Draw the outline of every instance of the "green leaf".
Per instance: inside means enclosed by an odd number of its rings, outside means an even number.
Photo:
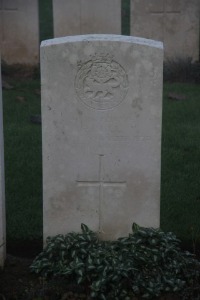
[[[73,259],[76,255],[76,252],[77,251],[73,250],[71,255]]]
[[[100,299],[105,300],[106,300],[106,298],[104,294],[101,294],[100,297]]]
[[[92,298],[96,298],[97,297],[97,293],[94,291],[92,291],[91,296]]]
[[[135,223],[133,223],[132,226],[132,232],[134,233],[138,231],[140,227],[140,226]]]
[[[86,227],[86,225],[82,223],[81,226],[82,232],[85,233],[89,233],[90,231],[88,227],[87,225]]]
[[[82,276],[81,278],[80,276],[77,281],[77,284],[80,284],[83,280]]]
[[[146,293],[142,295],[142,298],[147,299],[151,296],[150,295],[149,293]]]
[[[90,265],[86,268],[89,270],[93,270],[97,268],[93,265]]]
[[[77,271],[77,274],[81,276],[82,278],[83,274],[83,269],[82,271],[81,269]]]

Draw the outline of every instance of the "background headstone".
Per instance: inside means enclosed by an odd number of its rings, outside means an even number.
[[[159,227],[160,182],[161,115],[162,105],[162,81],[163,45],[159,42],[137,38],[114,35],[84,35],[44,41],[41,46],[42,114],[43,156],[43,186],[44,240],[48,236],[80,230],[81,223],[88,225],[91,229],[98,231],[102,239],[113,239],[130,233],[133,221],[143,226]]]
[[[39,63],[39,21],[38,4],[38,0],[0,0],[0,49],[2,57],[2,60],[9,64],[22,64],[33,65]]]
[[[93,33],[116,34],[121,34],[121,0],[66,0],[53,0],[53,8],[54,30],[54,37],[60,37],[70,35],[89,34]]]
[[[5,192],[4,173],[4,150],[3,131],[3,121],[2,102],[2,92],[1,73],[1,63],[0,66],[0,267],[3,267],[6,253],[6,233],[5,214]]]
[[[190,57],[194,60],[198,60],[199,56],[199,0],[131,0],[131,35],[162,41],[164,44],[164,55],[165,59],[172,58],[185,58]]]

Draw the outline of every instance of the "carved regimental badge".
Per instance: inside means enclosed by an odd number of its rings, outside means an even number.
[[[78,71],[75,82],[75,87],[78,97],[83,103],[92,108],[99,110],[103,110],[110,109],[118,105],[122,102],[126,95],[128,88],[128,77],[125,71],[121,65],[115,61],[111,55],[107,54],[96,54],[87,61],[85,62],[79,62],[78,65],[79,70]]]

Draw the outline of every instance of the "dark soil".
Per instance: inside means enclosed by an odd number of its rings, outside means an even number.
[[[60,279],[47,281],[45,279],[30,273],[29,267],[32,263],[32,259],[28,258],[24,258],[16,257],[11,255],[7,255],[7,257],[4,269],[0,271],[0,300],[67,300],[90,299],[84,289],[70,284],[65,280]]]
[[[0,300],[66,300],[91,299],[87,296],[88,292],[84,288],[78,287],[69,283],[66,279],[52,279],[48,281],[41,277],[30,272],[29,268],[34,259],[42,250],[43,244],[42,240],[27,241],[21,240],[16,241],[7,241],[7,255],[5,265],[3,270],[0,270]]]
[[[40,76],[39,73],[39,65],[37,66],[21,65],[7,65],[3,63],[2,66],[2,79],[6,81],[10,79],[18,79],[16,80],[25,79],[32,79]]]
[[[33,240],[29,241],[27,240],[23,240],[7,241],[7,253],[8,253],[13,256],[24,258],[28,258],[33,260],[42,250],[43,248],[43,243],[42,239],[37,239],[39,240]]]

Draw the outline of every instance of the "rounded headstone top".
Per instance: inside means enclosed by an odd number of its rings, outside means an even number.
[[[84,42],[84,41],[88,42],[93,41],[101,41],[116,42],[120,42],[136,44],[158,48],[163,49],[163,42],[138,37],[130,36],[115,35],[109,34],[89,34],[87,35],[83,35],[69,36],[51,39],[43,41],[42,40],[41,47],[43,47],[62,44],[69,43]]]

